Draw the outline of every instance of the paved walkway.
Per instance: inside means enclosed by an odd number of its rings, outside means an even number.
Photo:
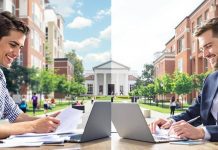
[[[78,126],[78,128],[84,128],[87,121],[93,105],[92,106],[91,102],[87,102],[86,104],[85,102],[85,112],[82,117],[81,122]],[[169,117],[169,114],[161,113],[156,111],[150,110],[150,116],[149,118],[145,118],[148,124],[153,121],[159,118],[165,118]],[[141,108],[142,113],[144,114],[144,110],[146,110],[145,108]],[[112,124],[112,130],[113,132],[113,128],[114,128]],[[52,113],[47,113],[50,114],[55,112],[50,112]],[[42,114],[41,116],[43,116]]]

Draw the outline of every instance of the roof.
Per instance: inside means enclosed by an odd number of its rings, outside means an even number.
[[[130,70],[130,68],[124,65],[113,60],[110,60],[97,66],[93,67],[93,70],[100,69],[117,69],[126,70]]]

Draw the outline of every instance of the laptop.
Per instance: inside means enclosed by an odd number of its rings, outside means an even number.
[[[80,143],[94,140],[102,138],[110,137],[111,135],[111,102],[95,102],[93,105],[92,109],[89,116],[84,129],[83,133],[79,134],[71,135],[69,140],[66,141],[68,142],[75,142]]]
[[[166,135],[168,134],[163,135],[157,134],[152,134],[146,121],[138,104],[126,103],[113,103],[112,106],[112,121],[120,137],[122,137],[128,139],[137,140],[142,141],[156,143],[163,142],[180,141],[185,139],[183,139],[177,138]]]

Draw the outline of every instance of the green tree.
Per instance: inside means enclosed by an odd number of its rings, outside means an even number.
[[[192,79],[188,74],[179,72],[175,72],[174,75],[173,83],[173,87],[172,87],[174,92],[180,96],[181,94],[182,98],[182,108],[183,106],[183,95],[186,94],[190,93],[192,90]]]
[[[55,90],[57,87],[57,77],[52,70],[43,70],[41,71],[40,72],[38,77],[39,81],[39,90],[40,92],[45,94],[46,95],[50,94],[51,92],[55,91]]]
[[[172,92],[172,83],[173,81],[171,77],[167,74],[165,74],[164,76],[163,74],[161,81],[162,79],[163,89],[163,93],[164,95],[168,94]]]
[[[195,74],[194,74],[191,76],[193,81],[193,88],[199,92],[202,88],[203,86],[203,82],[205,78],[206,78],[209,73],[210,72],[205,72],[207,73]]]
[[[71,81],[68,81],[65,75],[56,75],[57,85],[56,90],[55,88],[55,92],[60,93],[67,95],[68,95],[69,91],[68,93],[69,90],[68,83],[69,82]]]
[[[146,85],[150,84],[154,82],[154,68],[153,64],[145,64],[142,72],[142,78],[145,83],[145,85]]]
[[[163,83],[161,79],[160,78],[156,78],[154,81],[154,87],[155,93],[160,94],[158,95],[163,95],[164,93]],[[162,105],[163,108],[163,99],[161,99]]]
[[[84,70],[82,60],[80,60],[77,56],[74,49],[73,51],[72,49],[72,51],[66,54],[66,56],[73,65],[74,67],[74,77],[75,81],[79,83],[83,83],[84,82],[84,78],[83,74]]]
[[[19,65],[18,64],[16,60],[12,65],[10,69],[2,68],[3,71],[5,75],[7,83],[7,87],[10,92],[17,93],[21,93],[21,87],[25,85],[28,85],[29,83],[29,77],[33,71],[32,69],[29,69]]]
[[[145,86],[154,82],[154,66],[151,64],[144,64],[144,65],[143,69],[142,74],[136,81],[135,88],[142,86],[142,85]]]
[[[75,96],[79,96],[83,94],[87,93],[87,89],[85,88],[86,87],[81,84],[76,82],[71,82],[70,89],[71,95]]]
[[[149,95],[150,104],[151,106],[151,99],[153,99],[154,101],[155,97],[155,93],[156,95],[155,89],[155,85],[153,84],[148,84],[145,88],[147,92],[148,97]]]

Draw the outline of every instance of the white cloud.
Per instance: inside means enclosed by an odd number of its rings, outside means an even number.
[[[107,28],[102,31],[100,31],[100,38],[103,39],[111,39],[111,26],[108,26]]]
[[[85,56],[84,59],[86,62],[91,61],[92,62],[96,62],[100,63],[105,62],[109,60],[110,60],[111,56],[111,52],[109,51],[104,51],[106,52],[98,53],[90,53]]]
[[[94,18],[95,20],[99,20],[103,18],[103,17],[111,14],[111,9],[106,9],[104,10],[100,10],[97,12],[95,17]]]
[[[79,11],[78,9],[77,13],[78,15],[83,16],[83,14],[80,9]]]
[[[86,39],[80,42],[75,41],[71,41],[67,40],[64,42],[64,46],[65,50],[70,50],[72,49],[77,50],[81,50],[86,49],[90,47],[98,47],[98,46],[100,42],[100,40],[96,38],[91,37],[91,38]]]
[[[112,0],[112,23],[111,27],[113,31],[111,36],[112,44],[111,46],[113,59],[117,61],[130,67],[134,70],[137,70],[141,75],[142,68],[145,63],[152,63],[154,60],[153,54],[157,51],[161,51],[165,48],[165,44],[174,36],[175,32],[174,28],[188,15],[197,8],[197,6],[204,0],[197,0],[193,1],[187,0],[157,0],[153,1],[143,0]]]
[[[76,28],[81,29],[85,27],[88,27],[92,25],[92,20],[82,17],[79,16],[75,18],[72,22],[67,25],[67,27],[72,28]]]
[[[50,3],[51,4],[54,6],[58,13],[59,13],[65,17],[67,17],[71,15],[71,14],[75,12],[74,8],[73,10],[74,3],[75,5],[76,0],[51,0]]]

